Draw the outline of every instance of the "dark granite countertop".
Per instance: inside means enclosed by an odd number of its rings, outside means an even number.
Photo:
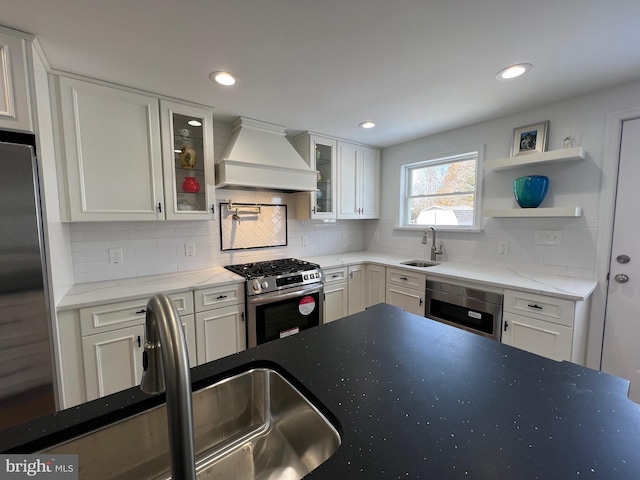
[[[640,471],[640,407],[627,399],[627,381],[566,362],[556,362],[381,304],[361,313],[192,369],[195,390],[245,368],[246,364],[275,364],[316,400],[337,426],[343,441],[335,454],[307,477],[315,479],[515,479],[639,479]],[[0,435],[0,452],[29,453],[162,402],[162,396],[148,397],[134,388],[40,419]]]

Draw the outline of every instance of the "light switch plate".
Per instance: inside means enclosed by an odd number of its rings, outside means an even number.
[[[534,243],[537,245],[549,245],[558,246],[562,244],[561,230],[535,230],[534,235]]]
[[[186,257],[195,257],[196,253],[195,252],[195,243],[186,243],[185,246],[185,253]]]
[[[112,264],[119,264],[123,263],[123,253],[122,248],[111,248],[107,251],[109,251],[109,263]]]
[[[507,255],[509,250],[509,246],[508,241],[499,241],[498,244],[498,254],[503,255]]]

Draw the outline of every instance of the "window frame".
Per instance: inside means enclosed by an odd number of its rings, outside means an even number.
[[[430,225],[419,225],[407,223],[407,214],[409,207],[410,176],[410,171],[416,168],[461,161],[475,153],[477,155],[475,176],[476,180],[474,199],[473,224],[460,226],[434,226],[440,231],[454,231],[479,232],[482,228],[482,195],[484,151],[484,144],[473,146],[435,154],[428,155],[427,158],[416,162],[404,163],[400,164],[400,189],[397,225],[396,229],[417,230],[423,230]]]

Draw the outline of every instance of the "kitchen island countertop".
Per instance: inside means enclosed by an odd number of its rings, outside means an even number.
[[[191,369],[196,390],[251,365],[273,365],[313,398],[335,423],[343,440],[336,453],[307,477],[315,479],[454,479],[467,478],[568,480],[589,478],[612,480],[640,479],[640,407],[627,399],[628,381],[566,362],[556,362],[380,303],[363,312]],[[2,433],[0,451],[24,453],[38,449],[159,403],[162,396],[148,397],[134,387]]]

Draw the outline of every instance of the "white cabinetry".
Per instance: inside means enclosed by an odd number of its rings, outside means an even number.
[[[386,267],[374,264],[367,264],[365,269],[366,279],[365,283],[366,289],[366,306],[368,307],[376,304],[385,302],[386,294]]]
[[[79,310],[85,388],[87,401],[107,395],[139,384],[142,376],[142,354],[145,338],[144,327],[148,297],[142,299],[84,308]],[[186,291],[169,295],[176,306],[184,329],[190,364],[195,367],[196,353],[192,291]]]
[[[30,106],[28,90],[26,59],[26,41],[22,37],[13,34],[10,30],[0,27],[0,128],[5,129],[23,131],[33,131],[30,113]]]
[[[295,194],[295,218],[300,219],[336,219],[336,178],[337,164],[336,160],[337,140],[307,132],[294,138],[294,145],[297,150],[311,168],[318,171],[317,182],[317,192]]]
[[[584,301],[576,302],[571,300],[509,290],[505,290],[504,298],[502,342],[539,355],[559,361],[565,360],[584,365],[586,344],[586,306]]]
[[[347,267],[341,267],[337,268],[324,270],[324,318],[323,323],[328,323],[348,315],[348,285],[347,281],[348,271]]]
[[[159,106],[156,98],[60,76],[60,108],[66,188],[68,200],[66,219],[71,221],[104,220],[154,220],[162,218],[162,164],[160,138]]]
[[[425,316],[426,275],[406,270],[387,267],[386,270],[386,303],[399,307],[407,311],[421,316]]]
[[[354,265],[348,267],[348,313],[349,315],[363,311],[366,307],[366,270],[365,265]]]
[[[346,219],[364,219],[379,218],[380,208],[380,151],[376,149],[342,141],[338,141],[338,205],[337,218]]]
[[[63,219],[69,221],[149,220],[211,218],[210,208],[213,204],[213,132],[211,110],[162,101],[160,106],[158,98],[130,91],[59,76],[59,103],[62,156],[59,167],[63,191],[68,192],[68,197],[61,200]],[[177,141],[182,125],[192,118],[202,122],[201,127],[189,127],[197,158],[199,156],[199,169],[183,169],[180,164]],[[201,192],[184,194],[182,183],[189,172],[201,180]],[[161,129],[160,112],[164,121]]]
[[[246,349],[246,328],[244,304],[244,284],[240,283],[209,288],[195,291],[195,316],[198,364],[209,362],[225,356],[233,354]]]

